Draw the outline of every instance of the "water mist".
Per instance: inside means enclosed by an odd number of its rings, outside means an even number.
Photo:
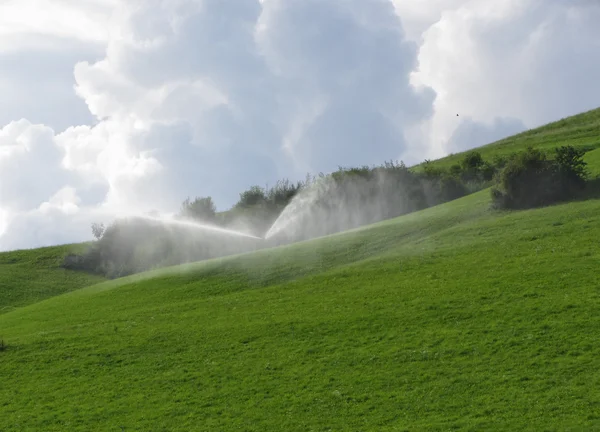
[[[195,222],[194,221],[173,219],[169,218],[143,215],[137,215],[133,217],[167,225],[191,228],[217,233],[225,234],[227,235],[244,237],[262,240],[262,238],[246,233],[228,229],[212,225]]]

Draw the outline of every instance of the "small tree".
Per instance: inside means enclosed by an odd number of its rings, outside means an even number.
[[[464,183],[460,181],[460,179],[450,175],[444,175],[438,179],[438,200],[441,202],[445,202],[453,200],[461,197],[467,195],[468,191]]]
[[[461,162],[460,166],[462,170],[461,176],[464,181],[475,181],[479,180],[483,176],[481,172],[485,166],[485,162],[482,157],[480,153],[476,151],[472,151],[467,153],[464,158]]]
[[[480,166],[482,167],[479,168],[481,176],[484,181],[490,181],[493,179],[495,172],[496,174],[496,169],[493,164],[490,163],[486,161]]]
[[[301,182],[293,183],[286,179],[284,180],[279,180],[274,187],[270,188],[265,192],[265,196],[268,202],[272,205],[276,207],[283,207],[289,203],[292,199],[305,185]]]
[[[192,201],[188,198],[182,203],[179,215],[180,217],[193,219],[206,222],[215,222],[216,206],[211,197],[197,197]]]
[[[105,226],[103,225],[105,224],[93,222],[91,226],[93,236],[98,240],[102,237],[105,231]]]
[[[261,204],[266,201],[266,197],[265,190],[259,186],[252,186],[250,189],[240,193],[240,198],[235,207],[249,207]]]
[[[461,165],[464,171],[476,171],[484,165],[484,161],[480,153],[476,151],[472,151],[467,153],[461,163]]]
[[[563,175],[567,177],[576,184],[583,185],[588,176],[586,162],[582,159],[585,153],[582,149],[578,149],[571,146],[561,146],[555,150],[555,159],[559,169]]]

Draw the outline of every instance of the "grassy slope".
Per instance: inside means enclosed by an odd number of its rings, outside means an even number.
[[[600,148],[600,108],[573,116],[550,123],[544,126],[521,133],[478,148],[484,159],[491,161],[494,156],[507,156],[514,152],[522,151],[529,146],[546,150],[550,150],[559,145],[570,145],[588,150]],[[451,155],[435,161],[435,166],[448,167],[463,160],[465,152]]]
[[[9,347],[1,355],[0,429],[86,430],[91,424],[103,430],[236,430],[427,430],[508,428],[514,430],[594,428],[600,417],[600,348],[595,341],[600,325],[600,301],[596,273],[599,252],[600,201],[593,200],[522,212],[496,214],[488,211],[488,192],[484,191],[454,202],[354,232],[278,249],[182,267],[144,281],[130,278],[76,291],[0,316],[0,328]]]
[[[0,253],[0,314],[11,310],[16,307],[34,303],[49,297],[76,289],[99,281],[101,279],[83,274],[65,271],[58,267],[63,257],[74,245],[42,249]],[[537,129],[525,132],[479,148],[486,159],[490,159],[499,154],[509,154],[524,148],[528,145],[546,148],[569,144],[586,148],[600,147],[600,108],[554,122]],[[586,153],[586,159],[592,168],[590,171],[593,176],[600,176],[600,148]],[[448,166],[461,160],[464,154],[457,154],[435,161],[435,165]]]
[[[595,178],[600,177],[600,149],[596,149],[589,152],[585,154],[584,159],[588,165],[588,169],[590,177]],[[600,130],[599,135],[600,137]]]
[[[17,307],[37,302],[47,298],[84,287],[102,281],[102,278],[84,273],[65,270],[59,267],[65,255],[82,246],[66,245],[54,247],[0,253],[0,314],[7,312]]]
[[[600,327],[600,294],[595,276],[600,249],[600,200],[591,200],[523,212],[497,213],[488,211],[489,191],[484,191],[454,202],[355,231],[286,247],[144,274],[86,288],[0,315],[0,336],[9,347],[0,354],[0,430],[191,430],[528,430],[592,430],[600,428],[599,353],[596,335]],[[599,110],[518,137],[501,148],[486,147],[482,154],[507,153],[528,143],[545,146],[569,143],[592,147],[597,140]],[[599,150],[586,154],[592,173],[600,173]]]

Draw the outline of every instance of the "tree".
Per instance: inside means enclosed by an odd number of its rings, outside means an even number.
[[[466,154],[460,165],[462,169],[461,176],[463,180],[467,182],[476,181],[480,180],[482,176],[481,172],[485,165],[485,162],[482,157],[480,153],[476,151],[472,151]]]
[[[94,237],[98,240],[102,237],[105,231],[105,226],[103,225],[105,224],[93,222],[91,226],[92,232]]]
[[[240,198],[235,207],[251,207],[263,203],[266,199],[265,190],[259,186],[252,186],[250,189],[240,193]]]
[[[571,146],[562,146],[555,149],[555,160],[562,174],[570,178],[576,185],[582,185],[586,180],[588,175],[585,161],[582,159],[585,153],[584,150],[575,148]]]
[[[205,222],[215,222],[216,206],[211,197],[196,197],[192,202],[188,197],[182,204],[179,216],[183,218],[192,219]]]
[[[480,153],[476,151],[472,151],[467,153],[461,163],[463,170],[467,171],[471,170],[475,171],[484,165],[484,161]]]

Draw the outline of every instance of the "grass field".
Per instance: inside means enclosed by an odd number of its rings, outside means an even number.
[[[491,211],[489,189],[455,201],[349,232],[284,247],[161,270],[86,287],[0,315],[0,336],[7,348],[0,352],[0,430],[101,430],[130,431],[194,430],[295,431],[600,430],[600,286],[597,271],[600,254],[600,200],[592,199],[514,213]],[[596,151],[586,154],[592,172],[600,172],[600,157]],[[558,127],[569,129],[568,121]]]
[[[0,253],[0,314],[7,312],[15,308],[40,301],[50,297],[77,289],[102,281],[101,277],[94,276],[81,272],[75,272],[62,269],[60,266],[65,255],[82,247],[81,245],[67,245],[44,248]]]

